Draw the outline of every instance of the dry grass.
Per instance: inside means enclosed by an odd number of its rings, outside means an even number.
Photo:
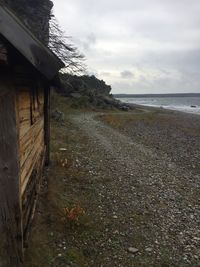
[[[51,128],[51,163],[45,175],[48,179],[48,189],[45,185],[43,190],[40,195],[38,207],[30,238],[29,246],[25,252],[25,267],[37,267],[66,266],[67,262],[77,256],[78,262],[80,262],[81,257],[74,247],[70,248],[70,250],[63,253],[63,249],[57,246],[73,232],[79,231],[82,232],[89,220],[87,216],[86,209],[82,203],[81,198],[76,198],[76,195],[71,194],[69,198],[69,189],[63,181],[68,177],[72,176],[74,180],[79,179],[80,174],[73,168],[74,160],[70,150],[64,151],[60,151],[60,148],[66,147],[66,145],[73,144],[76,142],[76,136],[68,136],[67,128],[71,126],[66,124],[65,120],[63,126],[60,122],[52,121]],[[76,112],[71,110],[69,101],[65,98],[61,97],[57,94],[53,94],[52,99],[52,109],[58,109],[65,114],[69,112]],[[58,255],[62,253],[62,257]]]
[[[118,112],[112,113],[107,113],[99,115],[98,118],[102,121],[110,125],[115,128],[123,128],[126,124],[135,122],[142,121],[146,123],[152,123],[159,118],[157,116],[158,112],[156,111],[142,112],[142,110],[141,110],[134,112],[122,113]]]
[[[160,109],[151,110],[151,109],[147,110],[137,109],[136,111],[125,113],[121,113],[117,112],[113,113],[111,112],[98,115],[98,118],[105,123],[115,128],[122,129],[124,129],[128,124],[134,125],[134,123],[142,122],[146,125],[151,125],[157,123],[158,125],[165,126],[169,125],[173,126],[187,134],[195,136],[199,136],[200,128],[198,127],[190,127],[184,125],[184,123],[178,121],[177,116],[173,116],[173,112],[167,111]]]
[[[25,257],[25,267],[58,267],[67,266],[71,262],[75,262],[79,266],[87,266],[82,250],[77,248],[73,243],[68,243],[65,251],[66,244],[61,242],[68,242],[68,240],[80,239],[81,240],[87,239],[97,231],[95,230],[99,227],[88,212],[87,208],[90,204],[90,190],[87,194],[87,199],[84,194],[77,194],[76,188],[85,184],[85,173],[76,167],[76,161],[72,150],[79,140],[79,136],[68,132],[71,126],[69,122],[65,119],[62,123],[52,120],[51,127],[51,153],[50,151],[51,163],[46,174],[48,178],[48,187],[40,196],[39,204],[35,220],[30,238],[29,246],[26,250]],[[55,94],[53,97],[53,108],[57,108],[65,114],[79,111],[73,110],[65,103],[66,99]],[[67,148],[61,152],[60,148]]]

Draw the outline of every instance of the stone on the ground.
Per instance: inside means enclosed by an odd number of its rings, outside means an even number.
[[[128,250],[128,252],[133,253],[133,254],[139,252],[139,249],[133,247],[129,247]]]

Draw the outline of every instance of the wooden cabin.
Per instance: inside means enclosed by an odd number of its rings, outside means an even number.
[[[49,96],[50,88],[54,83],[54,79],[64,64],[46,47],[27,29],[13,13],[6,8],[0,5],[0,253],[0,266],[20,266],[23,259],[24,240],[25,240],[33,215],[43,169],[49,158]]]

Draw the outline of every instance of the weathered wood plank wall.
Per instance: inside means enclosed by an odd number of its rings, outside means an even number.
[[[1,232],[0,241],[1,245],[0,252],[0,265],[5,266],[16,267],[21,266],[23,255],[23,236],[21,216],[21,208],[19,196],[20,186],[18,151],[18,139],[16,115],[16,102],[15,89],[7,82],[11,78],[4,75],[0,80],[0,156],[0,234]]]
[[[35,167],[37,169],[37,162],[41,155],[44,150],[44,100],[43,89],[41,88],[37,89],[37,93],[33,98],[33,92],[28,88],[20,88],[17,93],[18,95],[19,122],[19,142],[21,177],[20,176],[21,182],[21,195],[23,195],[32,173]]]
[[[35,208],[40,185],[41,178],[49,144],[49,107],[48,88],[45,88],[38,73],[36,72],[24,61],[10,69],[9,66],[9,57],[5,46],[0,43],[0,266],[11,267],[21,267],[23,264],[23,257],[24,245],[29,231]]]
[[[19,130],[19,150],[20,172],[20,194],[22,202],[22,211],[23,229],[25,237],[26,238],[34,210],[39,189],[40,183],[40,179],[42,175],[42,171],[44,166],[45,149],[44,134],[44,89],[40,85],[34,84],[36,85],[22,87],[23,86],[18,86],[17,93],[18,112]]]

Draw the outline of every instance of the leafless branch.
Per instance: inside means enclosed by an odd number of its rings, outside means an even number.
[[[52,16],[50,22],[49,44],[49,47],[66,65],[64,70],[61,71],[65,72],[66,71],[72,73],[80,73],[85,72],[84,55],[80,53],[76,47],[72,44],[70,39],[71,37],[65,35],[65,34],[61,29],[57,21],[54,16]]]

